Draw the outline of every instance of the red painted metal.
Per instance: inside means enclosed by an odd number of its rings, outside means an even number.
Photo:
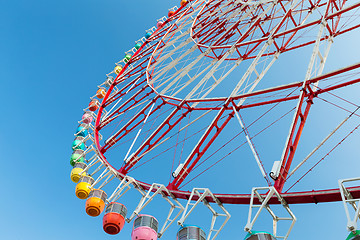
[[[148,99],[151,94],[153,94],[153,92],[151,88],[145,86],[140,89],[128,99],[123,103],[114,111],[107,116],[103,121],[99,128],[100,129],[114,120],[121,114],[129,110],[144,99]],[[122,94],[118,96],[122,96],[126,94],[127,93]]]
[[[294,155],[301,136],[302,131],[304,127],[310,108],[313,103],[313,98],[317,96],[318,94],[326,92],[337,89],[342,87],[351,85],[359,82],[359,79],[357,79],[340,84],[313,92],[309,84],[309,81],[305,82],[302,91],[301,95],[299,98],[299,104],[290,133],[289,138],[287,141],[285,151],[282,159],[282,163],[279,175],[275,182],[274,187],[280,192],[281,192],[285,184]],[[304,110],[302,110],[302,106],[306,97],[308,101]],[[340,70],[336,72],[341,72],[345,70]],[[353,69],[352,65],[349,69]],[[298,124],[299,119],[300,123]]]
[[[140,75],[140,76],[136,78],[128,83],[120,90],[116,92],[114,92],[114,94],[110,96],[109,97],[106,102],[102,103],[104,108],[108,106],[112,103],[114,102],[125,95],[125,94],[129,94],[130,92],[135,90],[139,87],[143,87],[145,85],[146,81],[146,79],[145,78],[140,80],[141,77],[143,77],[143,75]],[[131,90],[128,92],[129,88]]]
[[[215,58],[220,58],[222,52],[215,51],[215,49],[229,49],[232,43],[229,39],[234,36],[235,28],[239,36],[236,44],[238,56],[228,58],[228,60],[236,60],[240,57],[244,59],[251,59],[256,57],[259,44],[268,41],[269,37],[269,33],[271,33],[276,49],[272,52],[266,53],[262,56],[272,55],[279,51],[284,52],[313,44],[315,40],[307,40],[300,38],[301,34],[312,26],[320,24],[323,16],[321,14],[318,19],[305,24],[300,24],[307,15],[306,13],[311,9],[322,7],[326,7],[324,20],[327,22],[328,35],[321,40],[327,39],[329,35],[334,36],[344,33],[344,29],[338,29],[340,18],[342,14],[349,12],[359,7],[359,3],[344,9],[344,0],[336,2],[331,0],[328,5],[326,1],[302,1],[302,8],[293,10],[289,9],[285,9],[280,1],[279,5],[283,15],[278,24],[270,24],[268,29],[264,28],[263,24],[271,18],[279,18],[279,15],[273,16],[267,15],[254,21],[249,21],[247,30],[244,32],[236,26],[242,26],[243,31],[244,25],[240,22],[236,23],[219,36],[220,29],[224,27],[227,19],[220,19],[216,15],[213,19],[206,15],[201,19],[202,14],[197,15],[196,23],[193,28],[193,35],[196,40],[200,50],[210,47],[214,56],[209,55],[208,57]],[[257,30],[264,35],[261,37],[252,37]],[[249,8],[244,8],[243,12],[250,11]],[[236,4],[229,12],[238,7]],[[298,12],[305,12],[302,15]],[[359,28],[354,26],[349,28]],[[203,15],[208,13],[204,11]],[[251,45],[257,44],[256,47]],[[254,12],[253,16],[257,16]]]
[[[222,109],[218,113],[211,124],[200,139],[195,147],[190,154],[183,167],[176,178],[168,185],[168,189],[178,189],[180,185],[185,179],[196,165],[200,159],[211,145],[227,124],[234,116],[234,112],[231,112],[222,124],[218,126],[220,118],[225,113],[225,107],[229,105],[230,101],[228,101]],[[211,137],[201,150],[201,147],[211,135]],[[217,130],[214,133],[213,130],[215,129]]]
[[[315,203],[315,204],[319,203],[330,202],[341,201],[341,197],[339,189],[329,189],[325,190],[316,190],[301,192],[283,193],[282,196],[288,204],[304,204]],[[222,204],[243,204],[248,205],[250,202],[250,198],[251,198],[250,194],[214,194]],[[171,190],[172,194],[176,197],[182,199],[188,199],[190,195],[190,192],[181,191],[177,191]],[[351,193],[354,198],[360,198],[360,187],[354,187],[349,189]],[[274,197],[270,199],[269,204],[279,204],[278,198]],[[214,202],[209,197],[208,202]],[[260,203],[257,200],[253,203],[258,204]],[[145,187],[144,185],[141,186]]]
[[[252,92],[238,95],[230,98],[224,97],[205,99],[192,99],[186,100],[187,103],[202,102],[214,102],[214,105],[218,106],[220,102],[225,102],[229,99],[233,101],[251,97],[264,95],[268,93],[275,93],[278,91],[289,89],[295,89],[302,86],[304,83],[302,80],[301,82],[297,82],[289,84],[271,88]],[[344,73],[352,71],[356,69],[360,68],[360,63],[356,63],[356,64],[343,68],[330,72],[314,78],[307,81],[306,84],[307,85],[313,84]],[[348,81],[344,83],[335,85],[331,88],[329,90],[342,87],[348,86],[354,84],[358,82],[357,78],[356,80]],[[179,103],[185,100],[177,99],[172,97],[166,96],[161,96],[164,98],[175,101],[174,104],[178,106],[180,104],[176,104],[176,100]],[[262,105],[269,101],[263,101],[253,105],[243,105],[239,107],[241,108],[244,106],[248,106],[253,107]],[[276,102],[287,101],[289,100],[287,98],[283,98],[280,100],[276,100]],[[222,108],[216,107],[210,107],[206,110],[211,109],[218,110]],[[326,90],[322,90],[317,93],[322,93]],[[198,110],[195,106],[194,110]],[[298,99],[298,94],[296,99]]]
[[[189,199],[190,192],[176,190],[189,173],[195,166],[205,152],[224,128],[233,116],[233,110],[228,104],[240,99],[271,93],[282,90],[300,87],[303,83],[295,83],[288,85],[227,98],[204,99],[200,100],[194,99],[186,100],[176,99],[171,97],[158,95],[153,101],[162,101],[157,107],[159,109],[166,105],[172,105],[176,108],[167,118],[136,151],[133,158],[129,161],[119,170],[119,174],[125,174],[140,161],[145,152],[150,150],[174,128],[189,113],[194,110],[214,110],[219,111],[217,116],[190,155],[186,165],[180,173],[168,187],[176,198]],[[140,64],[122,76],[128,64],[124,68],[108,91],[99,109],[95,125],[95,142],[100,157],[105,164],[110,165],[103,153],[130,131],[140,124],[144,118],[146,109],[152,104],[150,103],[113,137],[111,143],[100,147],[99,138],[99,131],[103,126],[101,120],[103,109],[124,95],[125,91],[131,84],[129,83],[118,92],[110,96],[114,86],[136,73],[141,73],[141,84],[136,85],[134,89],[138,89],[145,83],[142,71],[146,68],[146,64],[154,48],[150,47],[143,51],[144,46],[150,42],[159,50],[163,45],[160,39],[169,31],[171,32],[171,26],[156,31],[146,43],[137,51],[131,62],[143,60]],[[275,186],[281,190],[292,161],[300,136],[310,109],[312,99],[319,94],[359,82],[360,78],[313,92],[309,90],[310,84],[360,67],[360,63],[348,68],[343,69],[309,80],[305,83],[307,90],[301,93],[301,100],[307,99],[305,109],[300,108],[296,115],[297,120],[293,127],[286,154],[287,158],[283,165],[281,175]],[[291,11],[287,12],[282,4],[283,10],[285,14],[281,24],[275,29],[273,37],[276,40],[284,37],[282,43],[276,41],[276,51],[287,51],[312,44],[314,40],[296,43],[291,42],[300,31],[319,24],[319,19],[304,25],[299,25],[296,21],[295,16]],[[256,50],[260,44],[268,40],[267,30],[261,26],[261,20],[255,20],[243,33],[238,27],[240,23],[235,23],[232,29],[237,31],[241,36],[236,46],[240,57],[249,58],[255,57]],[[283,196],[288,204],[340,201],[339,190],[335,189],[330,190],[284,193]],[[343,8],[343,1],[336,2],[332,0],[325,19],[332,28],[327,28],[330,34],[336,36],[360,27],[360,23],[347,29],[337,30],[340,16],[344,13],[359,7],[360,3],[347,8]],[[237,204],[250,204],[250,194],[215,194],[222,203]],[[287,101],[300,98],[298,96],[288,96],[290,97],[270,100],[240,106],[236,109],[250,108],[273,103]],[[218,24],[219,20],[208,16],[202,20],[196,19],[194,28],[201,26],[203,28]],[[191,108],[190,104],[195,102],[213,102],[215,106],[206,108]],[[252,39],[253,29],[257,29],[264,34],[264,38]],[[126,104],[122,104],[111,117],[114,117],[130,108],[125,108]],[[204,8],[204,12],[213,12],[220,6],[216,4],[212,6],[208,5]],[[281,27],[286,21],[291,22],[295,27],[281,31]],[[360,187],[350,188],[354,197],[360,197]],[[189,8],[179,8],[183,17],[193,10]],[[312,9],[316,6],[325,6],[319,2],[308,1]],[[223,33],[223,38],[235,36],[231,30]],[[215,55],[217,49],[225,49],[230,46],[212,46]],[[223,123],[219,124],[220,117],[228,114]],[[139,182],[144,189],[149,189],[150,185]],[[176,116],[180,109],[186,109],[185,113]],[[238,51],[242,47],[247,47],[246,53]],[[276,199],[271,199],[270,204],[279,203]],[[227,102],[221,107],[216,106],[222,101]],[[199,31],[194,35],[203,36]],[[199,49],[207,46],[199,44]],[[213,33],[217,26],[212,26]],[[174,24],[172,30],[178,28]],[[138,94],[142,93],[146,87],[142,91],[138,90]],[[268,55],[275,54],[275,52],[266,54]],[[217,42],[223,44],[224,40]],[[204,40],[201,44],[207,44]],[[216,1],[220,4],[223,1]],[[210,42],[215,40],[210,38]]]
[[[227,119],[221,127],[217,127],[217,121],[212,125],[210,130],[216,127],[218,131],[204,147],[205,151],[201,151],[201,155],[199,149],[209,135],[206,135],[205,138],[200,141],[200,145],[195,149],[190,157],[190,160],[195,159],[191,165],[184,167],[184,172],[180,172],[179,177],[175,179],[169,186],[169,188],[177,189],[189,173],[194,167],[201,157],[224,127],[231,118],[229,116]],[[168,132],[187,115],[188,111],[173,125],[171,127],[168,131],[156,139],[155,136],[164,126],[166,126],[175,115],[174,111],[164,123],[159,128],[136,153],[131,161],[122,168],[119,172],[126,173],[142,158],[137,155],[148,145],[148,149],[143,152],[145,152],[150,149],[165,136],[167,132]],[[146,115],[143,113],[153,104],[151,102],[121,129],[114,136],[111,140],[100,149],[104,152],[123,137],[125,136],[127,132],[131,131],[136,127],[144,120]],[[300,110],[297,116],[300,120],[301,123],[298,128],[294,143],[288,146],[287,151],[290,151],[288,161],[286,161],[287,165],[283,167],[284,175],[283,179],[286,179],[287,172],[290,167],[291,162],[294,155],[299,138],[311,105],[311,101],[309,101],[303,115]],[[286,89],[297,88],[301,86],[302,82],[285,85],[274,88],[237,96],[233,98],[229,98],[229,101],[234,101],[239,99],[253,96],[257,96],[268,93],[279,91]],[[335,85],[331,87],[319,90],[311,94],[303,90],[303,99],[306,98],[311,99],[319,94],[360,82],[360,78]],[[318,81],[323,80],[336,75],[356,69],[360,67],[360,63],[352,66],[329,73],[307,81],[305,85],[307,86]],[[238,106],[237,110],[281,102],[298,99],[299,95],[267,101],[262,101],[257,103]],[[220,111],[222,116],[225,110],[232,110],[231,106],[225,105],[221,108],[211,108],[211,109]],[[185,106],[187,102],[193,102],[196,100],[190,100],[188,101],[183,101],[182,105],[177,105],[176,112],[181,108],[193,110]],[[165,104],[169,104],[168,102],[162,101],[163,102],[152,111],[154,112]],[[282,186],[286,182],[282,180],[281,185],[275,184],[278,189],[281,190],[278,186]],[[127,128],[137,120],[131,128]],[[149,144],[152,139],[156,143]],[[136,162],[132,160],[136,158]],[[234,114],[233,112],[228,115]],[[143,116],[140,119],[139,116]],[[198,155],[194,158],[197,153]],[[295,132],[295,127],[293,131]]]
[[[305,124],[307,118],[309,113],[310,108],[313,103],[314,93],[310,92],[308,95],[306,88],[308,88],[308,85],[305,85],[300,96],[299,100],[299,104],[290,133],[289,138],[287,141],[284,155],[282,160],[282,164],[280,170],[279,176],[275,182],[274,187],[280,192],[281,192],[286,181],[289,170],[295,153]],[[308,96],[306,102],[306,106],[304,110],[302,108],[306,96]],[[298,125],[298,121],[300,121],[299,123]]]
[[[110,138],[109,138],[101,149],[101,152],[105,153],[109,148],[115,144],[127,134],[132,131],[137,127],[145,120],[147,116],[144,112],[149,109],[152,105],[156,103],[156,101],[160,98],[156,97],[151,101],[140,111],[130,120],[116,133]],[[158,110],[164,105],[164,102],[162,102],[156,106],[149,115],[150,116],[156,112]]]
[[[135,152],[132,158],[127,162],[125,164],[120,170],[119,168],[119,172],[123,174],[127,174],[130,169],[138,162],[139,162],[142,157],[140,154],[150,150],[165,136],[184,118],[188,115],[187,114],[191,112],[191,110],[189,109],[178,117],[173,124],[169,122],[174,119],[176,115],[181,108],[180,107],[176,108],[175,108],[173,112],[168,116],[166,120],[163,121],[159,126],[151,135]],[[166,126],[167,128],[161,135],[156,138],[156,137]]]

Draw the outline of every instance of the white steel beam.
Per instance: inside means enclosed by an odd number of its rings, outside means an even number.
[[[158,234],[159,239],[171,224],[172,225],[175,221],[180,215],[183,212],[184,208],[180,203],[173,195],[165,186],[161,184],[153,183],[149,190],[147,192],[141,199],[138,205],[131,215],[128,219],[127,221],[130,221],[142,211],[154,198],[156,196],[160,194],[162,198],[163,198],[169,203],[170,207],[170,209],[166,219],[159,233]],[[175,209],[178,209],[177,214],[173,214]]]
[[[252,142],[249,137],[242,121],[240,116],[239,115],[238,111],[236,110],[234,106],[233,107],[234,112],[242,130],[244,133],[247,141],[249,145],[255,159],[262,175],[267,181],[267,177],[265,171],[265,170],[259,159]]]
[[[344,186],[344,183],[351,182],[360,181],[360,178],[350,178],[352,179],[347,179],[339,180],[338,182],[343,203],[347,219],[348,220],[347,225],[347,230],[353,232],[355,235],[357,228],[357,220],[360,216],[360,198],[354,199],[350,191]],[[354,217],[351,218],[349,212],[348,205],[351,205],[355,211]]]
[[[252,228],[259,216],[263,209],[266,209],[273,218],[273,234],[276,238],[280,238],[286,240],[288,237],[296,221],[295,215],[293,214],[285,200],[284,200],[274,187],[256,187],[252,189],[251,198],[249,207],[248,220],[246,225],[244,229],[247,232],[251,233]],[[269,200],[275,195],[278,200],[287,212],[290,217],[278,217],[268,204]],[[291,221],[291,224],[285,236],[279,236],[277,230],[278,230],[278,222],[282,220],[287,221]],[[263,190],[267,191],[265,198],[258,192]],[[258,209],[254,217],[252,219],[252,212],[254,208],[258,208]],[[254,204],[255,197],[260,201],[261,205]]]
[[[212,217],[211,224],[209,232],[207,236],[207,240],[214,240],[218,235],[225,225],[231,216],[229,212],[227,211],[223,205],[214,195],[208,188],[194,188],[192,191],[182,215],[182,216],[178,222],[179,225],[183,226],[184,222],[187,218],[193,211],[198,205],[199,203],[203,202],[204,205],[210,210],[213,215]],[[220,213],[215,210],[206,199],[206,197],[209,197],[213,199],[215,203],[219,206],[223,213]],[[225,218],[221,225],[218,229],[215,229],[215,224],[217,217],[221,217]],[[193,197],[197,198],[196,202]],[[195,201],[195,202],[194,204],[193,201]]]
[[[354,114],[354,113],[360,109],[360,105],[359,107],[342,121],[337,127],[322,140],[320,144],[311,151],[296,167],[292,170],[288,176],[288,178],[292,175],[317,151],[334,133],[338,131],[340,127],[350,119]]]

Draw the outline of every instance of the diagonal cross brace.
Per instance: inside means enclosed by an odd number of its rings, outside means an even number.
[[[252,228],[263,209],[266,209],[273,218],[273,234],[276,238],[280,238],[286,240],[288,237],[296,221],[296,217],[295,216],[290,209],[287,203],[273,186],[269,187],[256,187],[252,189],[250,204],[249,209],[248,220],[246,225],[244,229],[247,232],[251,233]],[[276,195],[278,200],[288,213],[291,217],[278,217],[268,204],[269,200]],[[279,220],[291,221],[291,224],[285,236],[277,236],[277,228]],[[258,208],[258,209],[253,219],[252,217],[252,212],[254,208]],[[268,190],[265,196],[260,194],[259,192],[259,191]],[[253,204],[256,197],[261,204],[259,205]]]
[[[360,179],[360,178],[350,178],[352,179],[347,179],[339,180],[338,182],[342,199],[344,206],[345,211],[348,222],[347,223],[347,227],[348,231],[350,231],[354,233],[356,233],[357,227],[357,220],[360,216],[360,198],[354,198],[350,192],[344,185],[344,183],[349,182],[359,181]],[[349,211],[348,206],[351,205],[355,211],[354,217],[352,218],[351,219]]]
[[[202,203],[210,210],[213,215],[212,217],[211,224],[208,236],[207,235],[207,240],[214,240],[218,235],[225,225],[231,216],[228,211],[227,211],[223,205],[214,195],[208,188],[194,188],[192,191],[182,215],[182,216],[178,222],[179,225],[183,226],[184,222],[200,202],[204,202]],[[221,209],[224,213],[218,213],[210,204],[206,199],[207,197],[213,199]],[[219,229],[214,229],[215,223],[216,220],[218,216],[225,217],[225,219]],[[213,232],[214,233],[216,234],[212,237]],[[192,201],[197,201],[193,204]],[[192,206],[190,209],[188,207]]]
[[[139,192],[143,197],[145,194],[145,193],[143,189],[137,181],[133,178],[129,176],[124,176],[121,180],[120,184],[117,187],[113,192],[111,196],[107,199],[107,202],[112,202],[117,200],[124,195],[127,191],[131,189],[131,185],[132,186],[139,191]]]
[[[135,210],[134,210],[132,214],[127,220],[129,222],[141,212],[154,198],[156,196],[159,194],[170,204],[170,209],[167,218],[164,223],[159,233],[158,234],[158,238],[160,238],[167,229],[171,226],[184,210],[184,208],[182,205],[164,185],[156,183],[153,183],[151,187],[149,189],[146,194],[144,194]],[[176,215],[174,213],[174,209],[178,209],[178,211]]]

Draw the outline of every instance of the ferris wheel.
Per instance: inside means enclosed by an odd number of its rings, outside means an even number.
[[[360,178],[334,179],[339,185],[314,186],[310,189],[300,183],[346,144],[359,127],[360,107],[355,94],[342,93],[360,82],[360,63],[355,63],[324,73],[326,60],[336,37],[359,29],[360,2],[337,0],[207,0],[182,0],[179,8],[175,6],[139,39],[99,86],[84,113],[75,134],[70,162],[73,167],[70,178],[77,183],[75,192],[77,197],[86,200],[86,212],[91,216],[99,216],[103,211],[103,230],[110,234],[118,234],[127,222],[133,221],[132,239],[147,240],[161,238],[173,222],[181,225],[176,239],[221,239],[221,231],[230,218],[229,205],[247,205],[249,209],[244,235],[245,239],[287,239],[296,221],[296,212],[291,210],[291,205],[343,201],[348,222],[349,239],[360,239],[356,224],[359,214]],[[189,222],[189,216],[195,215],[200,203],[204,203],[212,215],[208,231],[199,223]],[[254,225],[265,211],[271,215],[273,226],[272,232],[255,229]],[[166,214],[160,217],[147,214],[146,208],[156,198],[165,199],[165,204],[160,206]],[[288,61],[297,62],[306,53],[309,60],[301,75],[293,75],[298,69]],[[136,192],[138,197],[131,199],[137,206],[130,210],[122,199],[131,192]],[[281,235],[277,227],[279,222],[288,222],[288,228]],[[312,120],[312,114],[323,118],[320,123]],[[273,205],[282,208],[281,214],[275,211]]]

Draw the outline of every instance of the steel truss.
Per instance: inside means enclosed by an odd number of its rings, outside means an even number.
[[[248,220],[244,230],[251,233],[252,228],[263,209],[266,209],[273,218],[273,234],[276,238],[287,239],[296,221],[296,217],[295,216],[290,209],[287,203],[281,195],[277,191],[274,187],[257,187],[252,189],[250,204],[249,209]],[[279,202],[287,212],[290,217],[280,217],[270,208],[269,203],[270,199],[275,195]],[[291,224],[288,230],[284,236],[279,236],[277,232],[278,222],[280,221],[291,221]],[[267,192],[265,197],[258,192],[260,191],[264,191],[265,189]],[[252,218],[253,209],[254,209],[258,208],[258,209],[254,217]],[[260,205],[254,203],[256,197],[260,203]]]
[[[183,7],[170,9],[176,12],[170,18],[162,17],[157,20],[164,22],[161,28],[152,27],[146,31],[152,35],[147,39],[144,37],[135,42],[143,45],[139,49],[133,48],[125,53],[133,55],[130,60],[123,59],[114,64],[123,68],[116,76],[115,71],[109,72],[107,81],[99,86],[108,88],[102,103],[97,102],[99,109],[97,114],[91,113],[96,118],[95,125],[89,123],[88,130],[94,131],[83,138],[82,143],[91,142],[78,159],[87,156],[87,166],[80,174],[86,173],[95,179],[90,188],[102,189],[115,179],[119,178],[120,182],[105,203],[116,201],[131,189],[136,189],[141,195],[138,205],[126,221],[129,222],[143,211],[145,207],[159,195],[171,206],[158,234],[159,239],[175,221],[182,226],[198,205],[202,203],[211,211],[212,217],[207,240],[214,240],[230,218],[229,212],[225,209],[224,204],[249,204],[249,213],[245,231],[250,232],[262,211],[266,209],[273,218],[273,235],[278,238],[287,239],[296,219],[288,204],[329,202],[342,200],[348,221],[348,230],[355,233],[357,229],[357,220],[360,215],[360,186],[352,187],[345,187],[345,183],[359,181],[360,178],[339,180],[339,188],[316,191],[282,193],[285,182],[307,159],[303,160],[291,171],[293,159],[312,104],[319,95],[360,82],[360,78],[354,74],[351,79],[323,88],[317,87],[320,82],[360,69],[359,63],[328,73],[322,74],[329,51],[335,37],[358,28],[360,24],[342,25],[343,15],[353,13],[360,8],[360,2],[347,7],[344,0],[296,0],[292,1],[274,0],[247,1],[237,0],[192,0]],[[179,190],[192,171],[201,164],[201,160],[213,143],[233,118],[237,119],[262,174],[269,186],[253,188],[251,194],[214,194],[207,188],[194,188],[189,192]],[[127,175],[136,165],[142,161],[144,156],[169,139],[169,134],[196,110],[205,112],[183,127],[179,132],[209,113],[213,113],[212,119],[183,163],[178,166],[168,186],[156,183],[150,184],[141,182]],[[257,153],[251,138],[240,115],[240,110],[275,104],[290,101],[298,101],[281,158],[271,176],[275,182],[273,186]],[[307,71],[303,81],[260,90],[254,90],[274,63],[283,53],[306,46],[314,44]],[[119,169],[115,169],[104,155],[130,133],[136,133],[125,156],[123,166]],[[245,71],[225,97],[211,97],[215,89],[219,89],[224,79],[228,76],[240,65],[245,65]],[[154,129],[150,128],[149,133],[140,144],[138,139],[146,123],[166,108],[170,111]],[[100,133],[130,111],[135,112],[126,123],[117,128],[105,139],[105,143],[101,146],[102,134]],[[278,221],[290,221],[290,227],[283,237],[278,232]],[[269,207],[273,204],[282,206],[289,216],[280,217]],[[320,146],[355,113],[353,112],[318,146]],[[311,35],[317,26],[317,38],[307,38],[306,34],[309,30]],[[351,219],[348,204],[354,208],[355,216]],[[292,93],[284,97],[280,94],[284,90]],[[186,206],[181,205],[180,199],[187,200]],[[218,217],[222,219],[219,225],[215,223]],[[254,100],[248,103],[248,99]]]
[[[248,104],[244,104],[240,106],[236,105],[235,101],[254,96],[259,96],[263,94],[273,93],[287,89],[295,89],[305,85],[305,90],[302,95],[303,99],[311,99],[315,98],[321,94],[330,91],[355,84],[360,82],[360,78],[354,79],[322,89],[318,89],[314,92],[311,86],[316,83],[360,68],[360,62],[351,66],[328,73],[303,82],[294,83],[273,88],[257,91],[247,94],[238,95],[228,99],[228,101],[223,108],[211,107],[201,109],[204,110],[218,110],[222,109],[213,123],[209,125],[207,132],[209,134],[203,136],[204,141],[200,141],[193,152],[201,153],[200,146],[204,145],[203,150],[209,147],[216,136],[212,135],[210,140],[205,143],[205,139],[209,136],[210,129],[217,128],[217,136],[221,130],[225,127],[226,123],[235,115],[234,108],[238,111],[243,109],[266,105],[281,102],[297,100],[301,95],[290,96],[262,102]],[[210,101],[206,99],[200,100],[189,99],[191,100],[183,100],[180,104],[176,104],[177,107],[172,112],[137,151],[132,161],[128,161],[120,171],[124,171],[122,174],[129,170],[143,157],[145,153],[151,150],[159,141],[165,137],[167,132],[174,128],[177,123],[187,116],[186,115],[197,108],[191,108],[191,104],[196,101],[203,102]],[[304,203],[330,201],[338,201],[341,199],[339,191],[333,190],[327,190],[319,194],[311,192],[300,193],[296,196],[291,194],[284,194],[283,197],[290,203]],[[228,195],[215,195],[224,203],[248,204],[251,196],[242,194]],[[189,173],[191,168],[184,166],[173,182],[173,186],[179,186]],[[189,198],[188,194],[179,193],[170,185],[167,189],[174,190],[173,194],[178,198]],[[175,118],[176,113],[181,109],[187,110],[179,118]],[[228,117],[220,123],[217,122],[221,115],[226,113]],[[165,127],[168,129],[159,137],[154,137]],[[213,101],[222,102],[227,100],[224,98],[210,99]],[[198,162],[202,154],[196,154]],[[147,116],[143,114],[142,121]],[[136,156],[141,150],[143,151],[140,155]],[[145,183],[144,188],[149,188]],[[308,106],[312,104],[305,102]],[[169,105],[169,102],[164,103]],[[170,124],[171,120],[174,123]],[[358,189],[353,190],[358,191]]]
[[[333,38],[352,30],[359,28],[360,24],[340,29],[339,24],[342,15],[358,9],[360,3],[345,7],[345,1],[340,0],[320,1],[262,1],[252,4],[241,1],[192,1],[191,5],[179,9],[175,16],[165,21],[164,27],[158,30],[150,29],[152,35],[148,40],[142,39],[143,46],[135,52],[133,57],[116,77],[99,108],[94,129],[94,141],[100,161],[107,167],[111,167],[104,154],[130,132],[137,130],[141,131],[141,123],[165,107],[173,107],[172,111],[132,154],[130,150],[123,166],[114,172],[104,170],[97,183],[106,182],[109,176],[113,175],[125,182],[117,191],[124,191],[122,187],[131,181],[142,194],[142,201],[139,205],[139,209],[145,207],[154,196],[149,193],[154,192],[175,199],[191,199],[195,196],[201,197],[209,193],[190,193],[178,190],[181,185],[228,123],[243,109],[297,100],[298,104],[288,138],[285,144],[283,156],[275,183],[275,195],[281,192],[286,181],[299,140],[314,99],[321,94],[360,82],[359,77],[322,89],[316,88],[318,83],[329,78],[349,72],[360,67],[360,63],[329,73],[321,75]],[[178,173],[167,187],[160,185],[152,185],[129,179],[125,175],[149,152],[167,139],[169,133],[193,111],[213,111],[216,115],[180,168]],[[304,81],[256,91],[255,87],[278,57],[285,52],[310,45],[315,44],[306,76]],[[188,68],[176,69],[176,73],[166,82],[174,85],[196,65],[200,58],[211,58],[211,64],[205,69],[203,77],[190,77],[188,82],[198,80],[199,84],[183,99],[170,95],[165,95],[166,90],[158,92],[153,85],[153,81],[161,78],[167,71],[188,54],[200,50],[199,59],[192,59]],[[194,98],[196,90],[209,79],[214,79],[214,89],[236,67],[246,59],[252,59],[250,66],[240,79],[234,91],[227,97],[206,98],[208,91],[198,98]],[[322,191],[290,193],[282,193],[281,198],[289,204],[298,203],[311,203],[337,201],[341,200],[341,193],[337,188]],[[105,141],[104,145],[100,145],[100,132],[123,114],[139,105],[144,104],[132,118]],[[255,199],[249,194],[211,194],[204,198],[207,203],[216,202],[235,204],[248,204]],[[293,95],[248,103],[244,100],[253,97],[257,97],[286,90],[292,90],[301,87],[301,92]],[[161,64],[174,53],[190,43],[194,44],[173,63],[161,68]],[[234,61],[232,66],[224,76],[218,78],[214,76],[220,65],[229,61]],[[319,25],[318,37],[314,39],[301,38],[306,30]],[[308,21],[310,15],[319,8],[324,9],[323,13]],[[270,196],[266,204],[280,204],[276,197]],[[352,187],[351,192],[356,195],[360,193],[360,187]],[[188,33],[191,40],[178,43]],[[267,195],[259,194],[258,198],[267,199]],[[240,16],[233,21],[229,22],[236,15]],[[320,48],[322,43],[326,45],[325,49]],[[172,46],[174,50],[164,51]],[[117,192],[112,198],[120,196]],[[169,215],[167,221],[173,222]],[[221,31],[221,27],[229,28]],[[241,88],[246,86],[246,92]],[[215,33],[219,38],[214,38]],[[252,143],[248,141],[251,148]]]
[[[152,185],[147,192],[141,199],[138,205],[132,214],[128,219],[128,223],[130,221],[136,216],[153,200],[156,195],[160,194],[162,198],[164,198],[171,207],[170,208],[167,218],[164,223],[161,229],[158,233],[158,237],[160,238],[164,233],[175,221],[180,215],[184,210],[184,208],[182,205],[165,186],[161,184],[153,183]],[[179,210],[178,211],[173,214],[175,209]]]
[[[124,195],[129,189],[135,188],[142,196],[136,208],[132,213],[130,217],[126,218],[126,222],[131,222],[135,217],[139,215],[144,208],[159,194],[170,206],[169,212],[167,217],[163,224],[161,229],[158,233],[159,239],[164,233],[175,221],[180,215],[183,212],[184,208],[182,205],[164,185],[153,183],[147,191],[133,178],[129,176],[125,176],[123,177],[118,177],[122,179],[120,183],[113,192],[111,196],[107,200],[108,203],[116,201]],[[177,208],[177,213],[175,212]]]
[[[163,222],[161,229],[158,233],[158,237],[161,238],[167,229],[178,219],[177,223],[182,226],[188,217],[201,202],[210,210],[213,216],[212,217],[210,228],[208,235],[207,240],[215,240],[215,239],[223,228],[229,219],[230,215],[223,205],[208,188],[194,188],[191,193],[185,207],[178,200],[171,191],[161,184],[154,183],[150,186],[144,188],[143,183],[142,183],[127,175],[125,176],[119,175],[111,166],[105,165],[96,159],[83,171],[87,171],[91,168],[100,163],[90,176],[94,176],[99,170],[104,169],[98,176],[92,185],[90,189],[100,189],[102,188],[116,177],[121,180],[119,184],[112,193],[106,200],[107,204],[114,202],[121,198],[126,193],[131,189],[135,189],[140,193],[141,197],[137,206],[130,217],[126,218],[126,222],[131,222],[135,217],[139,215],[148,204],[152,202],[156,196],[162,197],[170,206],[167,217]],[[210,202],[215,202],[223,213],[216,211],[214,207],[211,206]],[[216,221],[219,217],[224,218],[219,227],[215,229]],[[182,214],[180,219],[177,218]]]
[[[213,216],[212,217],[211,224],[209,232],[207,236],[207,240],[214,240],[218,235],[225,225],[231,216],[222,204],[208,188],[194,188],[191,193],[182,215],[178,222],[178,224],[182,226],[187,218],[201,202],[210,210]],[[224,212],[222,213],[217,212],[209,203],[208,199],[210,199],[217,204],[220,209]],[[215,230],[215,222],[218,217],[222,217],[225,218],[219,228]],[[212,234],[215,233],[215,235]]]
[[[357,221],[360,216],[360,196],[357,192],[353,192],[351,188],[346,188],[344,184],[347,183],[355,182],[360,180],[360,178],[350,178],[352,179],[347,179],[339,180],[338,182],[340,190],[342,201],[343,202],[346,215],[348,221],[347,224],[347,230],[353,232],[355,235],[357,228]],[[353,218],[350,217],[349,209],[348,208],[349,204],[355,211],[355,213]]]

